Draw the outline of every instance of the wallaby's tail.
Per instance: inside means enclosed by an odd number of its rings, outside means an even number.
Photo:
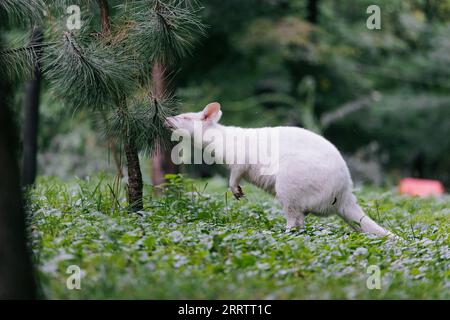
[[[387,236],[395,238],[396,237],[394,234],[380,226],[368,216],[364,214],[364,213],[360,206],[357,204],[356,197],[349,191],[343,195],[339,204],[338,209],[338,213],[351,227],[357,231],[374,234],[380,236]]]

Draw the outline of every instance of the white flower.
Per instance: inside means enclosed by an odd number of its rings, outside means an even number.
[[[172,240],[172,241],[176,243],[181,241],[183,237],[183,234],[179,231],[175,230],[177,231],[174,231],[168,234],[168,235]]]
[[[354,251],[354,255],[357,256],[362,255],[360,256],[365,255],[369,252],[368,251],[366,248],[362,247],[359,247]]]

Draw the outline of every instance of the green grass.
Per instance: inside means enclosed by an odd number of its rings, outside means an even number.
[[[159,199],[147,197],[142,215],[128,213],[124,206],[123,192],[106,179],[79,180],[68,184],[49,178],[41,178],[34,190],[30,191],[30,204],[33,252],[43,294],[50,299],[106,298],[175,299],[327,299],[339,298],[386,299],[450,299],[449,197],[423,199],[400,196],[391,191],[367,189],[356,192],[361,204],[369,215],[405,239],[397,242],[354,233],[337,217],[322,219],[308,215],[305,230],[287,234],[284,229],[285,223],[280,207],[275,199],[251,186],[243,186],[248,198],[237,202],[227,191],[225,181],[218,178],[206,182],[185,180],[174,176]],[[78,265],[82,270],[81,290],[67,290],[66,285],[68,265]],[[368,265],[377,265],[381,271],[381,289],[369,290],[366,285]]]

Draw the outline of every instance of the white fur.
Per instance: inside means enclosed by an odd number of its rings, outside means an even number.
[[[275,195],[282,204],[287,222],[287,229],[303,227],[305,216],[309,213],[321,216],[337,214],[341,217],[356,230],[381,236],[395,236],[374,222],[370,217],[366,216],[358,204],[352,192],[352,180],[347,166],[340,153],[335,146],[324,138],[310,131],[301,128],[291,127],[284,127],[247,129],[218,125],[221,116],[220,105],[216,103],[210,103],[203,111],[196,113],[186,113],[167,119],[173,126],[193,133],[193,121],[202,121],[204,133],[211,129],[233,134],[238,130],[240,135],[249,130],[257,132],[277,130],[279,136],[278,143],[279,154],[278,172],[273,175],[261,175],[261,164],[228,164],[230,171],[229,185],[232,192],[238,199],[243,196],[239,183],[242,178],[266,191]],[[225,156],[230,145],[223,151]],[[250,149],[256,145],[249,145]]]

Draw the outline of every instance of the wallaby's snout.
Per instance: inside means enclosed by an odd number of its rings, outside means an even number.
[[[171,129],[175,129],[175,117],[167,117],[164,123],[165,126]]]
[[[207,105],[202,111],[198,112],[194,112],[184,113],[174,116],[167,118],[165,122],[167,126],[173,129],[182,129],[187,131],[192,134],[197,124],[197,128],[206,128],[218,123],[222,114],[221,109],[220,103],[214,102]]]

